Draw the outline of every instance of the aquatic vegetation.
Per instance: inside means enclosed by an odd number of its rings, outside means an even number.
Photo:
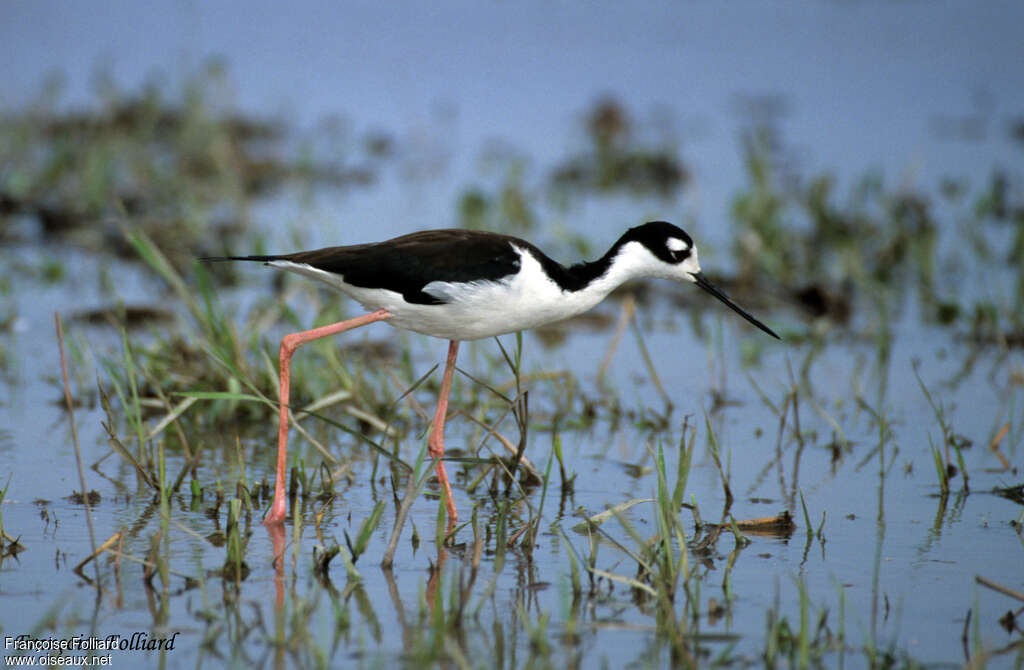
[[[659,288],[633,288],[601,314],[542,335],[475,344],[455,380],[449,466],[467,520],[450,527],[424,442],[439,376],[420,339],[368,338],[314,344],[295,359],[294,435],[288,487],[292,516],[278,534],[257,523],[270,499],[270,419],[277,411],[276,337],[286,329],[341,320],[348,306],[298,281],[274,280],[273,291],[216,294],[209,268],[190,262],[251,214],[251,204],[296,179],[320,188],[367,183],[373,173],[290,155],[286,126],[217,113],[217,72],[180,102],[170,104],[157,90],[112,95],[93,116],[10,115],[0,123],[5,143],[21,131],[46,159],[32,168],[28,144],[5,156],[0,235],[19,234],[11,218],[36,220],[45,237],[80,234],[93,223],[153,286],[154,304],[118,304],[115,285],[107,307],[75,306],[66,376],[50,384],[65,392],[69,431],[89,422],[83,482],[57,501],[33,501],[18,471],[0,489],[0,561],[15,576],[39,555],[96,591],[94,611],[74,598],[55,600],[34,633],[72,633],[109,619],[162,631],[183,629],[195,665],[253,665],[270,654],[278,665],[317,666],[587,667],[604,663],[642,666],[917,667],[945,660],[917,643],[925,609],[928,633],[963,638],[966,665],[1020,658],[1020,613],[1006,617],[1007,565],[1020,545],[1020,394],[1021,254],[1012,255],[1024,237],[1014,175],[999,173],[983,184],[894,185],[875,173],[848,185],[825,173],[790,180],[756,134],[743,146],[749,179],[734,198],[735,245],[727,249],[737,271],[721,283],[744,302],[766,302],[785,324],[785,348],[739,342],[729,327]],[[564,214],[590,199],[635,198],[640,208],[681,197],[689,182],[677,145],[622,104],[603,101],[586,114],[582,146],[547,170],[511,159],[463,190],[452,217],[466,226],[529,230],[586,255],[587,230],[558,230]],[[982,537],[1000,548],[985,564],[984,596],[962,597],[975,563],[954,550]],[[993,268],[991,294],[949,280],[956,265]],[[53,287],[70,281],[66,265],[35,263],[27,276]],[[956,596],[924,603],[915,592],[928,579]],[[14,350],[17,314],[4,312],[1,351]],[[76,531],[83,513],[97,520],[95,540]],[[371,153],[383,162],[394,152],[383,139]],[[993,407],[967,405],[978,395]]]
[[[47,87],[34,105],[22,112],[0,114],[0,237],[18,236],[17,218],[34,220],[42,238],[63,237],[97,251],[111,249],[128,258],[133,252],[118,228],[127,228],[153,239],[177,269],[188,268],[196,255],[208,255],[243,237],[251,244],[249,206],[253,198],[265,196],[289,182],[335,188],[372,180],[370,146],[350,159],[364,163],[360,168],[343,164],[343,158],[335,155],[330,163],[313,152],[297,152],[282,122],[241,116],[231,111],[230,85],[225,67],[213,61],[186,81],[181,91],[169,93],[155,82],[136,92],[119,90],[107,74],[97,74],[98,108],[86,111],[63,110],[59,80]],[[65,273],[53,260],[41,270],[48,281],[59,281]]]

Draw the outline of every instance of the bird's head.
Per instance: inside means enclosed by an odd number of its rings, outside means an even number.
[[[654,221],[631,229],[625,233],[616,246],[622,251],[639,255],[637,264],[642,266],[641,274],[679,281],[692,282],[724,303],[749,322],[779,340],[776,333],[733,302],[730,298],[717,288],[702,274],[698,258],[698,251],[691,237],[682,229],[668,222]]]

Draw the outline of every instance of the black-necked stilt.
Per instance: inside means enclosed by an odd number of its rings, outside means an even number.
[[[716,289],[701,273],[696,246],[686,232],[671,223],[658,221],[629,229],[600,259],[566,267],[553,260],[527,241],[503,234],[463,230],[433,230],[408,234],[385,242],[336,247],[284,255],[236,256],[203,259],[258,261],[325,282],[372,310],[369,314],[319,328],[285,335],[280,348],[280,409],[275,496],[265,524],[280,524],[286,517],[285,480],[290,374],[290,360],[298,345],[384,319],[393,326],[450,340],[437,409],[427,447],[432,458],[444,456],[443,434],[449,394],[460,341],[478,339],[528,329],[577,315],[595,306],[615,288],[632,279],[652,277],[691,282],[713,295],[754,325],[775,338],[779,336]],[[451,520],[457,515],[443,461],[437,463],[437,476],[444,489]]]

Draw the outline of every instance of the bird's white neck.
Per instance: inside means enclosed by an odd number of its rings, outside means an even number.
[[[506,284],[507,293],[503,297],[503,304],[527,327],[581,314],[595,306],[619,286],[631,280],[646,276],[663,276],[663,271],[652,259],[650,252],[637,242],[628,242],[613,249],[599,260],[566,268],[560,265],[553,265],[550,260],[535,256],[529,249],[515,247],[521,257],[521,267],[515,278]]]
[[[632,280],[647,277],[675,279],[664,264],[656,262],[648,249],[638,242],[630,241],[609,252],[605,257],[595,261],[570,268],[569,272],[580,273],[588,276],[589,281],[573,292],[582,300],[589,302],[591,306],[595,305],[620,286]]]

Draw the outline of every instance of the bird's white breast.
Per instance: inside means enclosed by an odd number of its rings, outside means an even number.
[[[527,251],[513,245],[521,259],[519,271],[497,280],[484,280],[465,282],[429,282],[422,291],[441,300],[442,304],[419,304],[407,302],[400,293],[389,290],[354,286],[345,282],[343,276],[323,271],[309,265],[285,261],[272,261],[270,265],[298,273],[324,282],[345,293],[370,310],[386,309],[394,316],[387,321],[393,326],[441,338],[453,340],[473,340],[528,329],[567,318],[588,310],[600,301],[609,291],[591,288],[573,292],[564,291],[544,273],[541,264]]]

